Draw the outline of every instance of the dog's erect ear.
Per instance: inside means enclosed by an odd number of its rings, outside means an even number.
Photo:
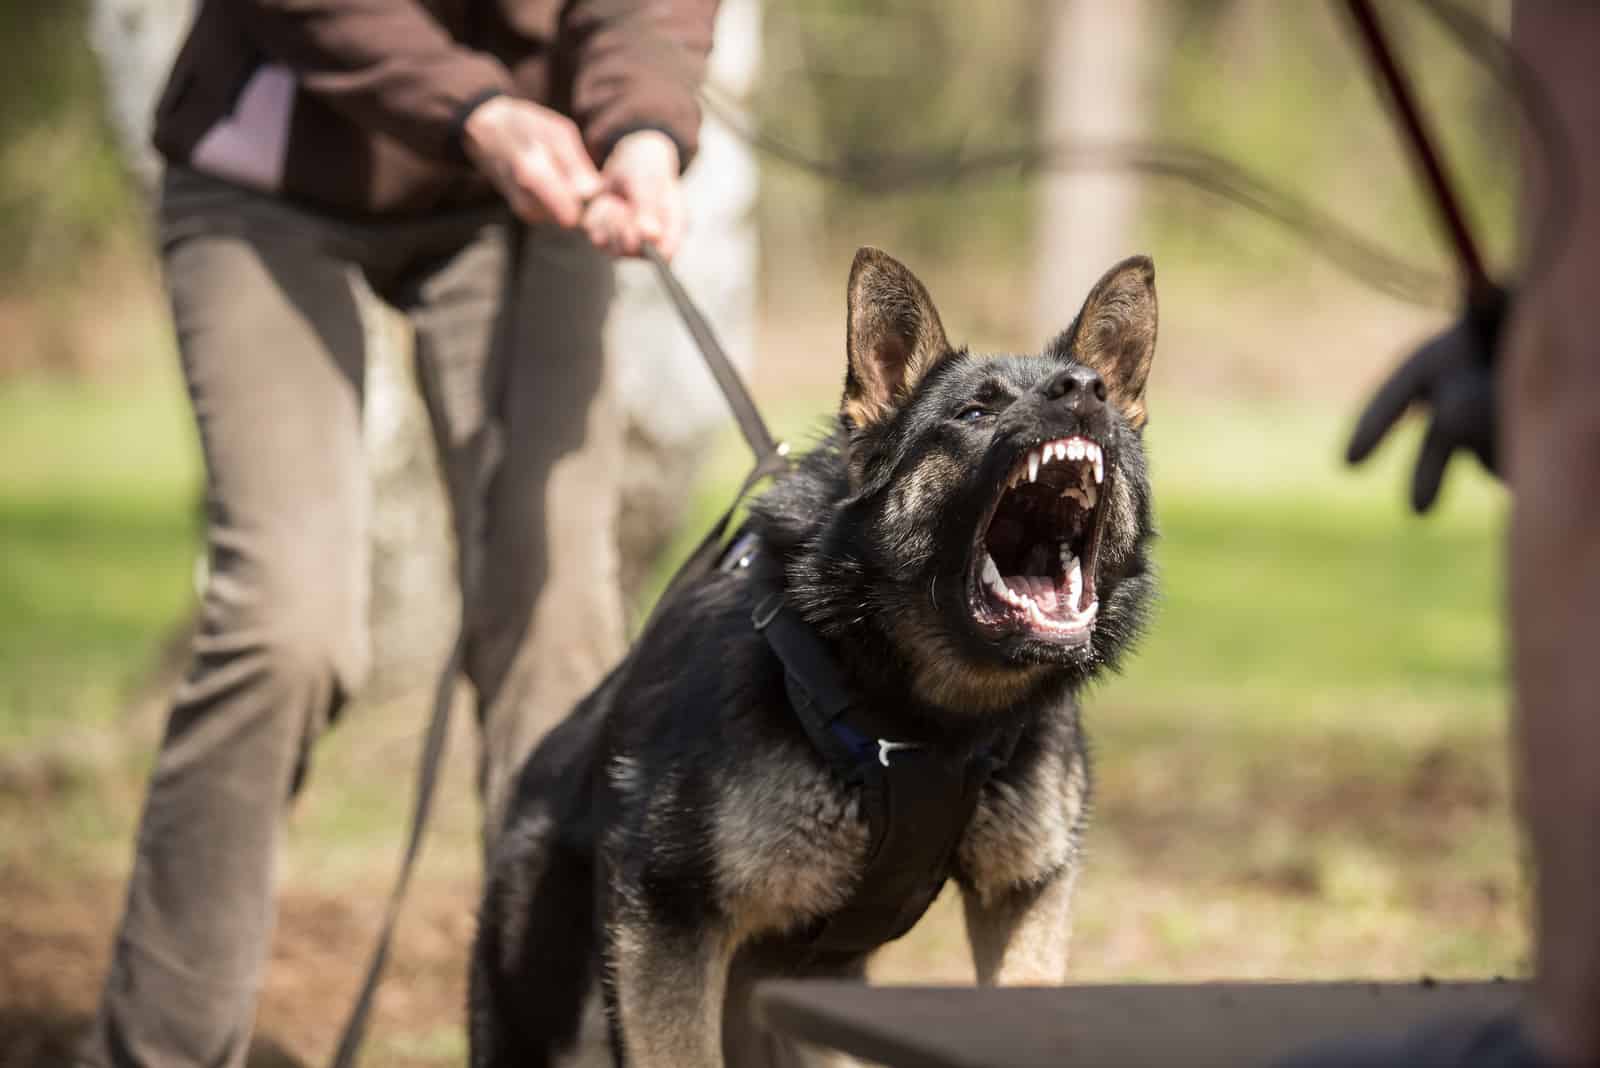
[[[866,428],[890,416],[909,395],[927,371],[950,351],[939,317],[925,286],[903,265],[879,249],[864,247],[856,253],[849,278],[847,332],[848,367],[841,412],[852,428]]]
[[[1142,427],[1146,422],[1145,389],[1155,350],[1158,320],[1153,261],[1147,256],[1134,256],[1112,267],[1094,286],[1069,333],[1069,345],[1061,346],[1063,354],[1097,371],[1106,384],[1110,397],[1135,429]]]

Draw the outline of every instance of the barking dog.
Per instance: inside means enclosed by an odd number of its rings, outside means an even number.
[[[1154,533],[1141,430],[1158,317],[1150,260],[1127,259],[1099,280],[1072,324],[1039,354],[984,356],[950,346],[926,289],[904,266],[877,250],[862,249],[849,275],[846,387],[834,432],[754,503],[736,561],[665,603],[627,660],[540,744],[525,766],[491,865],[471,970],[472,1063],[479,1068],[550,1066],[577,1055],[583,1020],[604,1019],[611,1058],[637,1068],[770,1064],[790,1056],[747,1019],[749,984],[767,975],[859,976],[876,943],[904,932],[948,879],[958,883],[981,982],[1051,984],[1065,979],[1070,897],[1087,810],[1089,771],[1075,693],[1131,646],[1154,588],[1146,551]]]

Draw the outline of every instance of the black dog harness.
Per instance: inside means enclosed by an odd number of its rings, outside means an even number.
[[[751,621],[783,664],[789,703],[812,745],[844,783],[859,787],[868,828],[867,865],[849,901],[804,937],[813,954],[851,956],[867,952],[906,934],[926,912],[952,873],[957,848],[975,810],[983,785],[1012,757],[1021,729],[1011,724],[976,746],[952,752],[946,747],[894,737],[895,724],[877,719],[853,694],[845,676],[821,638],[787,603],[780,568],[760,560],[760,540],[747,531],[734,539],[720,569],[749,575],[754,599]]]

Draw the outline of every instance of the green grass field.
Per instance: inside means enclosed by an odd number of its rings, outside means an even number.
[[[182,618],[192,601],[191,572],[200,529],[192,422],[177,383],[168,376],[156,375],[135,382],[90,386],[42,379],[0,383],[0,450],[8,459],[0,468],[0,748],[64,727],[105,720],[142,678],[154,649]]]
[[[1099,685],[1085,702],[1097,758],[1098,797],[1075,933],[1075,973],[1079,980],[1233,976],[1355,976],[1478,975],[1524,971],[1523,891],[1503,751],[1504,660],[1498,620],[1502,492],[1475,471],[1455,470],[1439,513],[1421,521],[1405,513],[1403,483],[1416,435],[1388,445],[1375,468],[1351,473],[1337,462],[1346,413],[1276,407],[1208,407],[1157,396],[1149,435],[1161,531],[1162,599],[1151,632],[1124,675]],[[0,753],[15,761],[64,737],[128,732],[116,714],[191,605],[198,474],[189,415],[171,374],[100,388],[15,380],[0,386]],[[372,903],[394,869],[421,709],[361,711],[322,746],[313,787],[292,818],[283,922],[263,1003],[262,1031],[310,1063],[323,1059],[376,919]],[[0,936],[31,939],[16,960],[50,962],[13,979],[49,993],[73,1020],[91,1004],[136,813],[148,733],[135,737],[132,756],[47,791],[0,789],[0,824],[13,829],[0,853],[0,887],[14,918]],[[460,1061],[461,972],[476,880],[476,815],[471,793],[471,730],[459,731],[446,799],[379,1016],[373,1063],[431,1065]],[[958,911],[946,900],[913,935],[886,952],[876,974],[901,981],[964,978]],[[719,506],[746,459],[731,432],[710,464],[685,545]],[[818,404],[778,408],[778,424],[802,441]]]
[[[1155,623],[1128,675],[1105,686],[1105,698],[1143,707],[1228,706],[1240,726],[1407,728],[1392,708],[1451,704],[1470,719],[1500,705],[1503,673],[1497,617],[1501,492],[1467,464],[1459,464],[1438,514],[1417,520],[1403,510],[1403,482],[1415,435],[1389,445],[1375,469],[1351,472],[1338,465],[1339,415],[1268,408],[1167,414],[1148,433],[1157,488],[1162,596]],[[19,739],[106,714],[141,676],[152,649],[179,622],[193,600],[190,578],[200,529],[192,426],[178,386],[164,374],[133,383],[90,387],[32,380],[0,386],[0,448],[9,459],[0,476],[0,739]],[[745,457],[730,436],[713,462],[681,541],[688,544],[717,510]],[[813,418],[779,420],[804,441]],[[1288,724],[1275,713],[1296,711]]]

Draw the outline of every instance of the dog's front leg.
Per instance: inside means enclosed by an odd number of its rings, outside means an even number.
[[[1057,985],[1065,981],[1070,931],[1070,909],[1075,873],[1071,867],[1058,872],[1041,884],[1000,889],[985,893],[966,885],[962,887],[968,936],[978,980],[982,985]]]
[[[719,1068],[723,1064],[721,1030],[728,971],[732,952],[731,940],[721,925],[688,926],[666,922],[645,908],[629,909],[615,921],[609,942],[611,980],[617,1036],[622,1048],[617,1062],[630,1068]]]

